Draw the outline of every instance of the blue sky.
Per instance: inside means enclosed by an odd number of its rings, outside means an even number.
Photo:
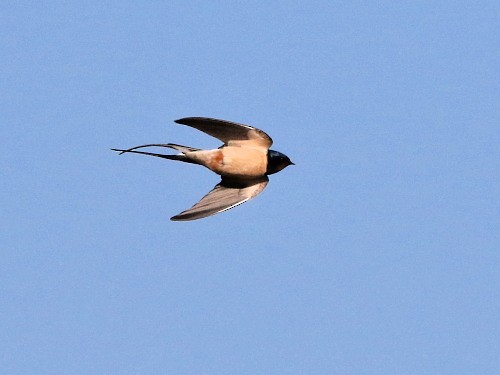
[[[1,175],[0,186],[2,259],[0,266],[0,373],[14,374],[498,374],[500,370],[500,302],[499,287],[500,212],[499,5],[497,1],[348,2],[330,1],[265,2],[255,1],[48,2],[8,1],[0,6]],[[190,223],[168,221],[169,217],[191,206],[219,181],[202,167],[135,155],[118,156],[108,149],[154,142],[171,142],[206,148],[219,147],[218,141],[172,121],[187,116],[217,117],[260,127],[274,138],[273,148],[288,155],[297,164],[272,177],[268,188],[255,200],[220,215]]]

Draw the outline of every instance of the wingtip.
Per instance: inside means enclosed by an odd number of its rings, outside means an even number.
[[[223,121],[225,120],[220,120],[213,118],[205,117],[189,116],[191,117],[186,117],[175,120],[174,121],[175,123],[190,126],[197,123],[204,122],[219,121]]]
[[[183,215],[179,214],[177,215],[176,215],[170,218],[171,221],[176,221],[174,222],[183,221],[192,221],[192,219],[184,217]]]
[[[179,124],[186,125],[186,123],[193,119],[193,117],[183,117],[185,118],[181,118],[173,121],[176,123]]]

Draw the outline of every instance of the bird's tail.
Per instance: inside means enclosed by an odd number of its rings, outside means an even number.
[[[124,153],[133,153],[146,155],[158,157],[171,160],[175,160],[189,163],[198,164],[198,162],[187,157],[184,153],[189,152],[201,150],[196,148],[174,144],[168,143],[170,144],[150,144],[133,147],[125,150],[112,148],[111,150],[118,152],[120,155]],[[140,151],[135,151],[137,149],[146,147],[162,147],[171,148],[181,152],[180,154],[174,155],[168,155],[148,152]]]

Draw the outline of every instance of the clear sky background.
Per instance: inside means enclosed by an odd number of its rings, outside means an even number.
[[[1,143],[0,373],[5,374],[462,374],[500,374],[500,161],[499,24],[500,1],[147,1],[16,1],[0,4],[0,131]],[[110,147],[128,147],[151,142],[171,142],[206,148],[217,148],[221,142],[172,121],[185,116],[216,117],[257,126],[273,136],[275,149],[287,154],[297,164],[272,177],[267,189],[256,199],[226,213],[196,222],[171,222],[168,218],[191,206],[218,182],[218,177],[202,167],[135,155],[117,156]]]

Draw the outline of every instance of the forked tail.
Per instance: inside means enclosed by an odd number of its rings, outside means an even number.
[[[120,155],[124,153],[133,153],[147,155],[171,160],[175,160],[185,162],[187,163],[200,164],[196,161],[191,159],[184,155],[185,152],[197,151],[201,149],[191,147],[174,144],[150,144],[133,147],[125,150],[112,148],[111,150],[118,152]],[[136,149],[148,147],[154,147],[162,147],[171,148],[181,152],[181,154],[173,155],[168,155],[148,152],[140,151],[136,151]]]

